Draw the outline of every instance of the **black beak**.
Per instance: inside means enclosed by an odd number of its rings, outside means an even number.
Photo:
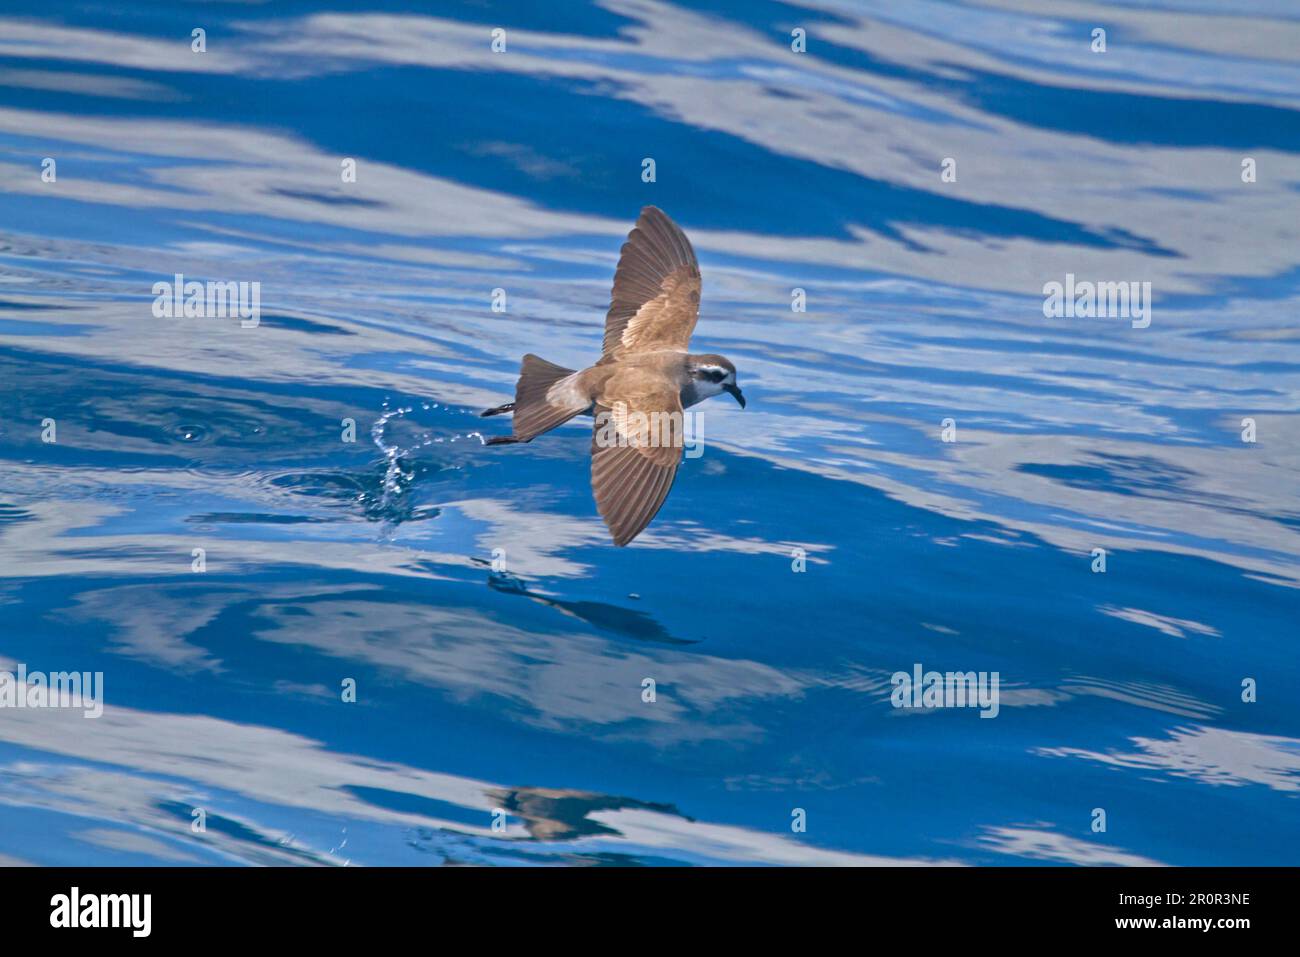
[[[746,401],[739,387],[733,384],[728,384],[723,387],[725,391],[732,395],[738,403],[742,409],[746,407]]]

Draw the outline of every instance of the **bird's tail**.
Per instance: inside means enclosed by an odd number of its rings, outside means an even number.
[[[548,362],[533,354],[523,356],[514,402],[483,412],[484,416],[500,414],[507,411],[513,411],[513,436],[489,439],[487,444],[501,444],[526,441],[557,427],[588,408],[591,402],[576,394],[568,401],[550,399],[548,394],[552,386],[566,377],[573,375],[575,371]]]

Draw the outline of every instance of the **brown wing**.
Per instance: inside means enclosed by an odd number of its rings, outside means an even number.
[[[679,227],[657,207],[645,206],[622,248],[607,315],[601,363],[629,353],[662,350],[686,351],[698,317],[701,283],[699,269],[691,244]]]
[[[602,397],[604,404],[597,405],[593,435],[591,477],[597,507],[618,546],[626,545],[648,525],[663,504],[673,483],[683,448],[683,412],[678,393],[674,390],[637,387],[635,378],[628,377],[622,384],[616,375]]]

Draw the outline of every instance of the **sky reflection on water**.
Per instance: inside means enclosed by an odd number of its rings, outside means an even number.
[[[311,2],[0,10],[0,667],[105,672],[104,718],[62,711],[0,711],[0,862],[335,864],[885,863],[1294,864],[1298,853],[1300,497],[1297,198],[1300,187],[1300,19],[1288,3],[1253,2],[1231,16],[1192,0],[1116,5],[918,3],[503,3]],[[475,413],[508,397],[523,352],[575,367],[594,358],[620,243],[644,203],[660,205],[691,235],[705,279],[696,347],[734,359],[750,406],[705,405],[705,457],[687,462],[662,513],[631,549],[612,549],[587,487],[588,427],[575,423],[525,448],[482,448],[504,426]],[[1000,716],[891,709],[890,674],[917,664],[1002,675]],[[261,282],[262,321],[153,318],[151,286],[173,276]],[[1065,278],[1152,283],[1154,321],[1044,318],[1042,286]],[[792,28],[808,30],[808,54],[790,52]],[[1107,574],[1090,573],[1092,548],[1108,550]],[[1089,51],[1095,25],[1108,28],[1107,53]],[[207,834],[190,833],[192,808],[207,809]],[[192,27],[206,27],[208,52],[190,52]],[[494,26],[508,29],[507,53],[490,52]],[[807,810],[808,832],[790,833],[791,809]],[[957,182],[940,182],[942,158],[957,158]],[[808,312],[790,312],[792,288],[807,290]],[[357,159],[357,182],[340,182],[342,158]],[[57,158],[57,182],[41,181],[41,158]],[[657,182],[640,181],[642,157],[656,158]],[[58,421],[57,444],[40,441],[44,418]],[[191,573],[193,548],[207,549],[207,572]],[[1242,418],[1255,419],[1259,441],[1241,442]],[[490,568],[493,548],[507,548],[508,572]],[[350,676],[360,701],[338,700]]]

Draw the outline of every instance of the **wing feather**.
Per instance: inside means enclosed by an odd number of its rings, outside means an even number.
[[[591,481],[598,509],[617,545],[626,545],[644,529],[658,512],[671,489],[681,457],[683,440],[680,397],[670,390],[644,392],[631,387],[624,392],[607,390],[603,400],[608,403],[597,407],[592,443]],[[655,431],[654,413],[677,415],[667,435]]]
[[[662,350],[686,351],[698,317],[701,282],[698,264],[689,240],[678,226],[657,207],[646,206],[622,248],[607,315],[601,362],[609,362],[629,353]]]
[[[593,454],[593,488],[598,508],[612,535],[615,545],[624,546],[634,539],[656,515],[666,498],[675,477],[678,464],[661,465],[639,453],[636,448],[628,446],[602,449]],[[603,477],[597,475],[597,465],[602,466]]]

